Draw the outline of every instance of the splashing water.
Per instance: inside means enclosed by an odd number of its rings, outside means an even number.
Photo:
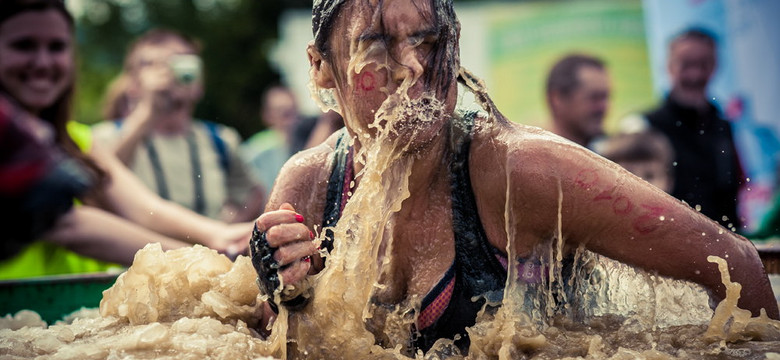
[[[351,290],[364,290],[334,278],[330,292],[319,291],[312,306],[325,314],[308,311],[306,315],[290,317],[297,339],[310,338],[297,354],[287,354],[285,347],[287,337],[274,334],[264,341],[254,330],[261,297],[255,283],[255,274],[248,258],[241,256],[233,263],[213,250],[197,247],[162,252],[158,245],[149,245],[136,255],[136,261],[104,295],[99,312],[86,310],[72,315],[70,320],[46,327],[34,313],[21,312],[14,318],[0,319],[0,354],[2,358],[158,359],[205,358],[226,359],[301,358],[319,358],[318,354],[337,354],[336,358],[351,359],[400,358],[400,349],[387,349],[374,345],[373,336],[365,330],[361,320],[365,304],[342,310],[348,304],[339,300],[360,297]],[[542,359],[583,357],[591,359],[680,358],[720,359],[724,358],[771,359],[780,348],[780,322],[761,317],[750,318],[749,312],[736,308],[740,286],[731,282],[724,259],[710,258],[718,263],[727,289],[727,297],[718,307],[711,323],[662,327],[657,325],[647,326],[631,318],[606,314],[592,317],[582,322],[558,320],[556,324],[540,330],[522,309],[523,295],[516,284],[508,284],[504,305],[495,315],[481,313],[475,326],[468,330],[473,339],[468,359],[489,358],[513,359],[531,356]],[[658,294],[655,307],[686,307],[661,295],[664,279],[643,282]],[[618,269],[606,276],[630,281],[629,287],[642,282],[646,277]],[[420,358],[432,359],[448,357],[444,341]],[[647,292],[622,289],[624,297],[641,297]],[[277,321],[273,331],[281,330],[286,321]],[[608,284],[617,289],[627,284]],[[315,343],[322,340],[321,348]]]

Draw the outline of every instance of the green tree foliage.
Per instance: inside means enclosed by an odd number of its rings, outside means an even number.
[[[262,128],[258,113],[261,93],[268,86],[279,80],[279,76],[269,62],[269,55],[277,38],[279,16],[285,8],[293,6],[312,6],[307,1],[258,0],[71,0],[70,6],[77,18],[77,37],[80,69],[75,107],[77,120],[87,123],[100,122],[103,97],[110,82],[120,71],[127,46],[135,38],[149,29],[159,27],[174,29],[194,37],[202,43],[205,68],[205,94],[196,111],[196,116],[236,127],[245,138]]]

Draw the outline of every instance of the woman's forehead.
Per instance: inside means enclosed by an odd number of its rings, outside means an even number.
[[[347,28],[353,34],[367,31],[380,32],[414,29],[421,27],[432,27],[432,21],[431,0],[387,0],[383,1],[373,0],[356,0],[351,2],[341,16],[340,25]]]

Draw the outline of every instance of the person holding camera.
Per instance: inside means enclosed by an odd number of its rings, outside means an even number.
[[[136,251],[151,243],[157,243],[165,250],[200,244],[235,258],[247,249],[252,223],[230,224],[204,217],[156,195],[140,182],[116,157],[93,142],[90,129],[85,125],[72,120],[71,111],[77,78],[75,23],[62,0],[1,0],[0,6],[0,143],[0,280],[101,272],[132,265]]]
[[[95,140],[113,150],[119,159],[132,169],[144,183],[160,195],[208,217],[229,221],[244,221],[253,219],[260,214],[265,202],[262,187],[251,175],[237,155],[237,149],[242,140],[235,129],[193,117],[194,110],[203,93],[203,65],[198,53],[199,46],[193,39],[172,30],[156,29],[145,33],[131,45],[126,56],[123,72],[114,82],[107,96],[106,121],[93,126]]]

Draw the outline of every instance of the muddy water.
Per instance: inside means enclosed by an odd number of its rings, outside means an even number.
[[[134,265],[105,293],[100,309],[84,310],[57,324],[46,327],[34,313],[22,312],[13,319],[7,317],[0,322],[0,358],[87,359],[240,359],[285,358],[284,337],[261,338],[255,330],[260,295],[255,284],[254,271],[248,259],[242,256],[234,263],[213,251],[198,247],[162,252],[158,246],[150,245],[138,253]],[[484,314],[470,331],[473,344],[468,358],[539,359],[580,358],[603,359],[686,359],[691,358],[714,359],[780,359],[780,322],[762,318],[750,318],[749,312],[735,308],[740,285],[730,282],[724,266],[722,270],[729,294],[713,314],[706,305],[706,297],[701,290],[684,283],[655,278],[606,260],[600,265],[604,280],[620,282],[606,285],[610,290],[597,292],[623,304],[603,307],[599,311],[632,308],[631,315],[597,314],[578,322],[563,316],[551,318],[547,325],[539,327],[530,316],[511,305],[523,303],[521,292],[511,292],[498,314]],[[347,309],[330,296],[348,300],[361,297],[356,287],[340,281],[342,293],[337,296],[321,291],[313,305],[331,323],[322,325],[314,311],[293,319],[295,330],[300,347],[310,352],[295,357],[359,359],[399,357],[400,349],[384,349],[374,345],[373,338],[361,324],[365,306]],[[697,299],[689,304],[705,309],[691,325],[659,326],[650,322],[661,312],[687,306],[678,302],[692,296]],[[419,358],[445,358],[454,353],[445,343]],[[630,301],[648,295],[648,290],[657,294],[652,302]],[[724,260],[712,259],[723,266]],[[619,290],[624,285],[632,288]]]

